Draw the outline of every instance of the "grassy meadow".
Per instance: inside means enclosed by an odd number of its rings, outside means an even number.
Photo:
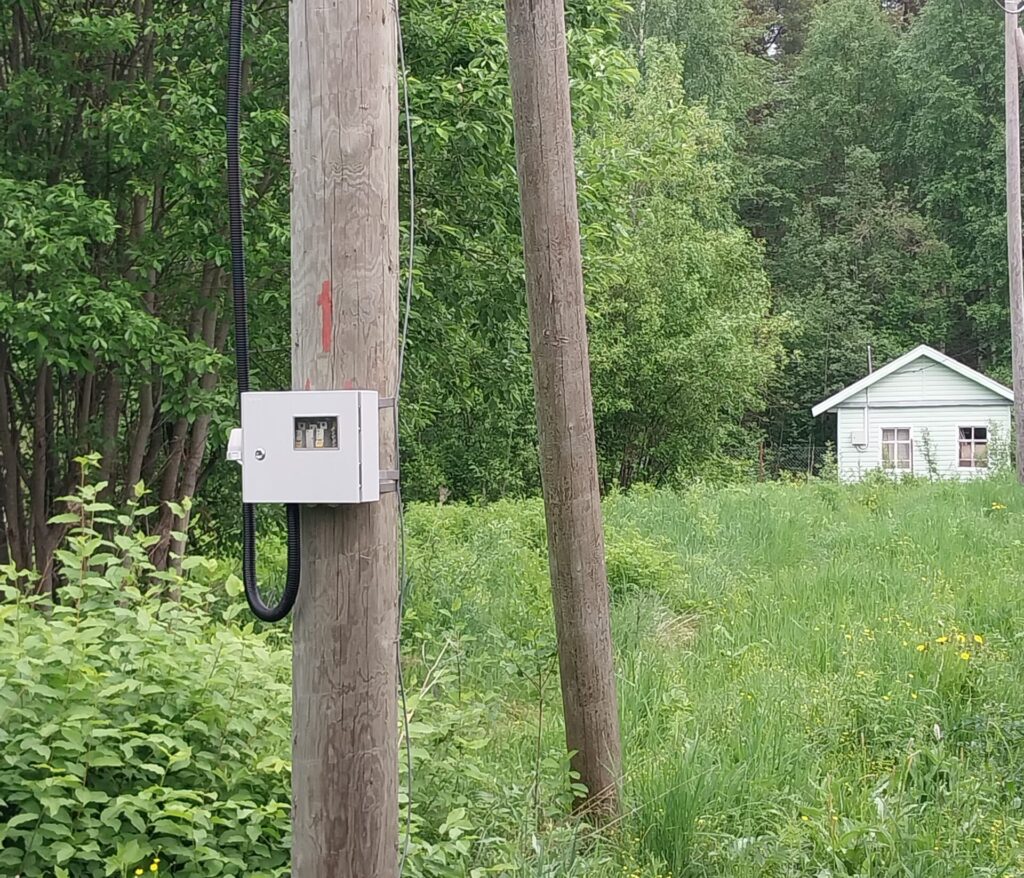
[[[403,634],[414,776],[407,876],[482,878],[493,875],[541,878],[690,878],[694,876],[1024,876],[1024,663],[1021,659],[1024,494],[1009,481],[995,479],[971,484],[769,484],[671,493],[639,490],[607,499],[605,508],[626,777],[622,819],[600,835],[566,815],[570,801],[549,601],[542,506],[535,500],[482,506],[412,506],[407,515],[411,580]],[[287,875],[290,646],[286,630],[253,627],[224,563],[191,560],[178,604],[146,597],[144,554],[127,537],[107,549],[85,528],[61,556],[66,570],[80,574],[66,604],[44,617],[16,601],[0,608],[0,874],[61,875]]]
[[[625,759],[627,812],[607,851],[566,843],[564,827],[535,860],[534,874],[646,876],[1023,875],[1024,665],[1020,657],[1024,610],[1020,589],[1024,498],[1010,482],[991,481],[972,484],[768,485],[672,493],[637,492],[607,501],[606,516]],[[494,698],[490,744],[480,751],[482,767],[499,787],[533,776],[539,686],[550,650],[541,507],[536,503],[412,510],[415,570],[412,631],[442,632],[475,691]],[[561,739],[556,680],[544,689],[543,754],[554,763]],[[466,802],[483,839],[492,833],[477,789]],[[557,806],[542,814],[542,829],[563,821]],[[499,659],[503,648],[518,657],[511,669]]]

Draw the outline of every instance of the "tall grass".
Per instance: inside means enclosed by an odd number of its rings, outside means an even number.
[[[401,793],[412,834],[403,878],[634,878],[1024,876],[1024,610],[1020,572],[1024,558],[1024,491],[998,479],[970,484],[873,482],[851,487],[821,482],[659,492],[638,490],[606,500],[606,537],[624,751],[623,813],[613,825],[595,831],[569,816],[573,792],[562,728],[542,504],[535,500],[482,506],[413,506],[407,514],[411,584],[402,642],[414,776],[411,799]],[[152,868],[182,878],[232,874],[283,878],[288,872],[290,657],[287,626],[256,631],[223,564],[188,558],[173,585],[180,600],[161,600],[168,583],[152,579],[143,530],[106,544],[84,518],[59,554],[67,602],[43,615],[15,587],[22,575],[0,568],[0,593],[16,599],[0,608],[0,651],[8,677],[0,698],[0,873],[99,876]],[[107,509],[85,485],[80,516]]]
[[[501,856],[519,855],[520,874],[675,876],[939,876],[1024,875],[1024,682],[1021,663],[1024,495],[1010,482],[995,480],[966,484],[764,485],[675,493],[638,491],[606,501],[608,549],[626,766],[623,821],[599,842],[561,816],[567,798],[557,682],[551,674],[553,651],[541,504],[501,503],[486,507],[413,508],[409,517],[413,576],[406,657],[415,678],[446,643],[445,662],[457,662],[463,692],[491,693],[486,769],[503,804]]]

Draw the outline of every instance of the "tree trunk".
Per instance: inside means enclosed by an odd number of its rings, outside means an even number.
[[[177,488],[188,430],[188,423],[185,417],[179,417],[176,421],[167,454],[160,492],[161,509],[155,533],[160,537],[149,553],[151,560],[158,570],[165,570],[168,562],[172,537],[171,532],[174,528],[175,515],[167,503],[179,500]]]
[[[617,813],[620,766],[620,743],[591,392],[564,22],[562,0],[505,0],[531,343],[541,464],[567,743],[573,754],[571,763],[588,792],[581,805],[600,819]]]
[[[139,402],[139,410],[136,427],[133,437],[126,472],[126,476],[124,488],[127,497],[131,497],[134,486],[140,481],[142,474],[142,468],[146,450],[151,438],[155,412],[152,383],[147,382],[140,389],[138,394]]]
[[[80,437],[84,437],[88,429],[92,407],[93,395],[96,375],[94,371],[89,371],[82,377],[75,407],[76,427],[76,434]]]
[[[30,483],[31,525],[33,544],[33,558],[36,569],[40,572],[39,591],[51,590],[52,571],[48,555],[48,528],[47,465],[49,439],[47,429],[47,399],[51,377],[51,368],[45,364],[40,364],[36,379],[33,406],[33,424],[32,463]]]
[[[111,371],[106,378],[104,391],[103,414],[100,443],[101,459],[99,474],[99,480],[112,482],[116,469],[122,396],[121,382],[116,373]],[[109,484],[105,494],[109,495],[113,488]]]
[[[19,569],[27,569],[30,563],[30,537],[25,532],[24,526],[18,446],[19,440],[9,388],[9,352],[5,344],[0,340],[0,482],[4,512],[5,540],[10,558]]]

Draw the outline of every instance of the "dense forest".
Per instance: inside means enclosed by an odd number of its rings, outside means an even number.
[[[865,0],[569,0],[567,14],[599,462],[604,487],[726,477],[765,444],[778,448],[827,441],[827,425],[811,421],[810,404],[864,372],[868,345],[881,362],[923,341],[1004,379],[1009,365],[1004,231],[1001,14],[984,0],[875,3]],[[162,499],[151,556],[160,567],[178,552],[190,525],[200,540],[234,540],[237,473],[223,461],[227,429],[235,421],[224,166],[225,7],[210,0],[174,4],[161,0],[5,0],[0,22],[0,455],[1,559],[44,570],[63,530],[49,518],[78,479],[77,457],[94,451],[106,499],[122,503],[142,480]],[[406,0],[401,15],[408,66],[416,208],[415,285],[402,413],[404,490],[410,499],[488,499],[536,492],[538,480],[503,11],[500,0]],[[256,387],[289,385],[287,27],[282,5],[256,1],[248,11],[243,135]]]

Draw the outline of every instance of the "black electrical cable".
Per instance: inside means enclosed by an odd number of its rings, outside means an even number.
[[[235,356],[239,397],[249,391],[249,344],[242,206],[243,201],[240,164],[239,131],[244,0],[230,0],[226,128],[228,191],[232,284],[235,334]],[[273,622],[283,619],[292,609],[298,592],[300,568],[299,509],[296,504],[287,504],[287,569],[285,586],[279,602],[267,605],[259,592],[256,575],[256,518],[254,504],[242,503],[242,567],[245,595],[252,612],[262,621]]]

